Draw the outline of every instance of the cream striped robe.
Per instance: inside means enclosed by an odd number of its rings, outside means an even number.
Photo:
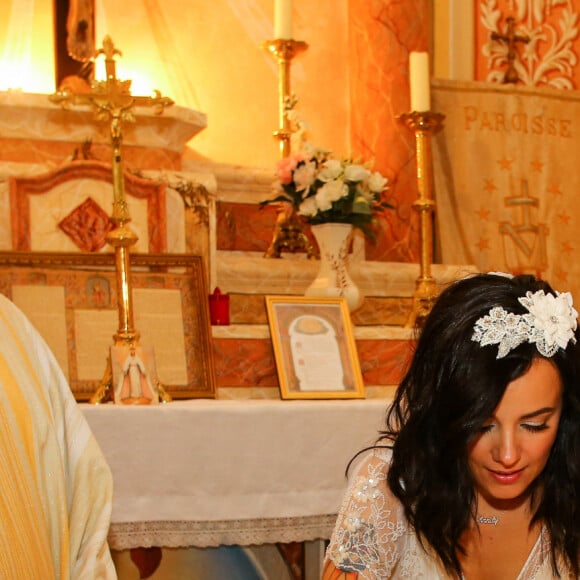
[[[111,473],[54,357],[41,337],[21,312],[0,294],[0,579],[31,580],[116,578],[106,539],[111,513],[112,481]]]

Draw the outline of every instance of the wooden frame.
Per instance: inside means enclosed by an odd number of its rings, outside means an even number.
[[[28,316],[41,332],[57,356],[77,401],[86,401],[93,395],[104,377],[109,349],[113,344],[113,335],[118,328],[115,261],[112,253],[56,253],[0,251],[0,291],[14,301]],[[184,254],[130,254],[135,326],[141,334],[140,344],[154,347],[158,377],[173,398],[180,399],[201,397],[215,398],[215,375],[209,318],[208,295],[202,257]],[[60,345],[61,358],[57,354]]]
[[[270,329],[282,399],[326,399],[365,398],[364,387],[347,302],[342,298],[311,298],[291,296],[266,296],[266,304]]]

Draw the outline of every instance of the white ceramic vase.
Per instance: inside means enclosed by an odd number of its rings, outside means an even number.
[[[305,292],[305,296],[312,297],[344,297],[351,312],[357,309],[362,303],[363,297],[359,289],[350,276],[348,270],[348,252],[353,228],[351,224],[335,223],[324,223],[326,224],[315,225],[311,228],[319,247],[320,253],[320,267],[316,278]]]

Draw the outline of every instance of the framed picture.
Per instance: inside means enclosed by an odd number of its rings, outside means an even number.
[[[266,305],[282,399],[365,398],[364,387],[347,304],[343,298],[312,298],[289,296],[266,296]]]
[[[113,336],[119,328],[116,285],[115,256],[110,253],[56,253],[0,251],[0,291],[21,308],[40,332],[54,353],[78,401],[86,401],[96,392],[104,377],[110,360],[109,373],[113,365],[111,347],[115,345]],[[149,371],[155,371],[158,380],[174,399],[215,397],[215,376],[209,317],[208,295],[201,257],[187,254],[135,254],[130,254],[133,314],[135,330],[140,334],[139,345],[143,347],[141,354],[149,360]]]
[[[157,404],[159,400],[158,385],[153,348],[138,346],[112,346],[110,352],[111,359],[113,399],[115,403],[128,405],[133,404]]]

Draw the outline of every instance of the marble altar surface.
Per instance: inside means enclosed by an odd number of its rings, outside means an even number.
[[[218,251],[217,256],[217,277],[216,284],[225,292],[288,294],[302,294],[318,273],[319,261],[307,260],[304,254],[288,254],[279,259],[266,259],[260,254],[248,252],[234,252]],[[365,296],[385,296],[408,297],[413,294],[419,273],[419,264],[368,261],[355,258],[349,266],[349,272]],[[435,264],[432,268],[432,273],[438,285],[444,285],[476,271],[474,267],[461,265]]]
[[[95,143],[110,143],[109,128],[107,122],[96,122],[93,109],[88,105],[75,106],[65,109],[50,102],[49,95],[25,93],[14,91],[0,92],[0,134],[3,138],[22,139],[31,139],[43,141],[63,141],[77,143],[90,139]],[[124,130],[124,145],[163,149],[181,153],[187,142],[207,126],[207,118],[205,114],[181,106],[173,105],[165,110],[162,115],[156,115],[150,108],[136,107],[134,111],[136,123],[126,123]]]

